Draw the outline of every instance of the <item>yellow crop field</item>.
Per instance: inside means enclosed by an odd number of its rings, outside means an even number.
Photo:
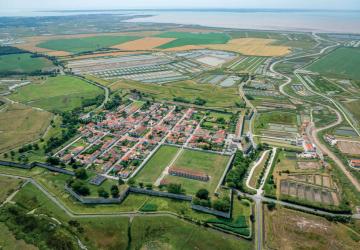
[[[124,50],[152,50],[156,48],[157,47],[175,40],[174,38],[170,38],[152,37],[147,37],[132,41],[131,41],[117,45],[111,47],[114,48]]]
[[[232,51],[240,53],[245,55],[256,56],[283,56],[290,53],[290,48],[285,46],[273,45],[271,44],[277,40],[272,39],[252,38],[242,38],[238,39],[234,39],[230,40],[227,44],[222,44],[206,45],[205,47],[210,49],[214,49]]]

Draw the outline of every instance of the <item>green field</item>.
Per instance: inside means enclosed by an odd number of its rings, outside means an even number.
[[[308,67],[308,69],[319,73],[328,77],[336,77],[340,78],[349,79],[360,80],[360,73],[359,69],[360,61],[360,48],[339,48],[317,61],[313,64]]]
[[[0,112],[0,152],[6,151],[11,149],[33,141],[38,139],[46,130],[49,125],[52,116],[50,112],[44,111],[40,111],[30,107],[19,104],[10,104]]]
[[[230,236],[220,235],[208,229],[197,227],[184,221],[179,220],[169,217],[135,217],[132,223],[131,229],[132,243],[132,247],[129,249],[212,249],[216,250],[225,249],[229,250],[232,249],[252,249],[252,242],[240,239],[236,239]]]
[[[223,44],[227,43],[230,39],[230,38],[227,34],[221,33],[205,33],[201,34],[197,33],[175,32],[167,32],[157,35],[157,37],[168,38],[176,38],[176,40],[170,42],[160,46],[157,48],[165,49],[183,46],[190,45],[196,45],[219,44]]]
[[[42,57],[32,58],[30,53],[25,53],[23,54],[18,54],[6,55],[0,56],[0,72],[9,72],[26,73],[30,73],[36,71],[42,70],[54,66],[51,61],[48,60]]]
[[[71,52],[72,53],[78,53],[97,50],[110,47],[119,44],[138,39],[140,37],[132,36],[95,36],[93,37],[64,39],[51,40],[40,43],[36,46],[43,48],[54,50]]]
[[[20,184],[22,182],[18,179],[0,176],[0,204],[13,192],[15,191]]]
[[[168,166],[173,158],[176,154],[178,152],[179,148],[171,146],[161,146],[159,149],[146,164],[143,168],[135,178],[137,182],[149,183],[153,184],[157,179],[160,175],[164,169],[164,168]]]
[[[111,216],[107,217],[102,216],[98,218],[71,218],[67,215],[38,189],[33,184],[29,184],[17,194],[14,200],[17,205],[36,214],[42,214],[42,216],[51,217],[63,224],[67,226],[67,230],[72,229],[73,235],[79,237],[84,244],[90,249],[144,249],[141,247],[152,247],[149,249],[180,249],[240,249],[251,249],[253,242],[224,235],[211,230],[206,229],[184,221],[166,216],[158,217],[144,216],[136,217],[130,222],[128,217],[115,217]],[[172,207],[177,206],[177,203],[184,205],[190,204],[187,202],[179,202],[168,199],[164,199],[156,197],[147,197],[146,199],[157,204],[162,208],[166,210],[168,206]],[[75,220],[83,230],[82,234],[74,227],[68,224],[70,220]],[[212,216],[205,214],[199,214],[203,215],[203,219],[208,220]],[[168,201],[168,203],[159,202],[157,201]],[[185,210],[180,209],[187,212],[188,206]]]
[[[10,99],[43,109],[52,111],[56,110],[61,111],[68,111],[81,106],[81,100],[86,99],[93,98],[103,93],[101,89],[82,80],[71,76],[60,76],[56,77],[51,77],[42,83],[38,84],[31,84],[18,89],[14,94],[10,95]]]
[[[269,123],[279,124],[292,125],[296,125],[297,123],[297,117],[295,112],[289,112],[277,111],[273,111],[271,112],[261,113],[257,118],[255,122],[255,128],[267,128]]]
[[[211,194],[214,193],[217,186],[229,160],[229,156],[198,151],[185,149],[174,163],[173,167],[176,167],[184,169],[188,169],[196,171],[200,171],[206,173],[210,176],[210,180],[206,182],[184,178],[183,177],[169,176],[165,177],[165,180],[171,183],[180,183],[185,190],[186,194],[194,194],[201,188],[206,188]]]
[[[197,98],[201,98],[207,101],[204,106],[208,107],[231,108],[235,108],[235,103],[241,101],[237,92],[237,88],[235,87],[223,88],[209,84],[197,84],[192,81],[187,81],[168,84],[160,86],[152,84],[141,83],[137,82],[129,81],[119,81],[111,85],[111,90],[115,91],[121,89],[129,90],[136,89],[141,92],[146,93],[151,96],[158,100],[162,100],[173,101],[173,97],[180,97],[192,102]]]

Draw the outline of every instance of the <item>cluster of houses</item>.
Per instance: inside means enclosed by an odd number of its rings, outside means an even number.
[[[221,151],[224,147],[227,134],[225,130],[207,130],[200,127],[200,122],[203,114],[193,108],[183,109],[159,103],[147,103],[133,102],[128,105],[123,105],[119,107],[114,111],[104,111],[100,119],[93,119],[81,127],[79,130],[81,137],[68,146],[63,149],[58,155],[63,162],[76,161],[93,168],[99,174],[127,179],[141,166],[145,159],[149,158],[158,146],[163,143],[167,143],[179,145],[187,144],[191,147]]]

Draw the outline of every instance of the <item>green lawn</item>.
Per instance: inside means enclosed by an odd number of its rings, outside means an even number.
[[[168,217],[135,217],[132,223],[131,230],[132,241],[131,242],[131,249],[211,249],[215,250],[219,249],[240,249],[244,250],[253,248],[252,242],[247,240],[237,239],[230,236],[220,235],[215,232],[205,228],[201,228],[183,221]]]
[[[255,124],[255,128],[267,128],[269,123],[279,124],[292,125],[296,125],[297,123],[297,119],[296,112],[272,111],[273,112],[260,113],[260,114],[257,118]]]
[[[226,34],[222,33],[205,33],[201,34],[197,33],[177,32],[167,32],[157,35],[157,37],[168,38],[176,38],[176,40],[170,42],[160,46],[157,48],[165,49],[182,46],[191,45],[196,45],[219,44],[223,44],[227,43],[230,39],[230,36]]]
[[[52,62],[42,57],[32,58],[31,59],[31,54],[27,53],[23,53],[25,54],[18,54],[6,55],[0,56],[0,71],[3,72],[12,72],[25,73],[29,73],[53,66]]]
[[[215,190],[225,169],[230,157],[222,155],[186,149],[181,154],[174,164],[174,167],[189,169],[206,173],[210,176],[210,180],[206,182],[179,177],[173,176],[167,176],[164,180],[175,183],[180,183],[185,190],[187,194],[194,194],[201,188],[206,188],[210,193],[214,193]]]
[[[360,61],[360,48],[339,48],[314,63],[314,64],[310,65],[308,69],[330,77],[337,77],[341,78],[348,79],[360,80],[360,73],[359,69]]]
[[[80,38],[64,39],[59,39],[46,41],[38,44],[37,46],[43,48],[54,50],[65,51],[73,53],[78,53],[97,50],[99,49],[106,48],[119,44],[138,39],[140,37],[132,36],[95,36],[93,37]]]
[[[121,89],[129,90],[136,89],[153,97],[157,100],[161,100],[172,101],[174,97],[180,97],[185,99],[191,102],[194,102],[196,98],[200,98],[206,100],[205,107],[234,108],[236,103],[241,101],[237,92],[237,87],[223,88],[217,86],[209,84],[197,84],[192,81],[184,81],[175,83],[167,84],[160,86],[152,84],[141,83],[132,81],[119,81],[111,85],[111,90],[115,91]]]
[[[57,77],[51,77],[42,83],[38,84],[31,84],[18,89],[14,94],[10,95],[10,99],[47,110],[68,111],[81,106],[81,100],[86,99],[93,98],[104,93],[101,89],[82,80],[71,76],[59,76]]]
[[[144,167],[135,178],[137,182],[149,183],[153,184],[160,175],[166,166],[168,166],[173,158],[176,154],[178,152],[179,148],[171,146],[161,146],[159,149],[146,164]]]

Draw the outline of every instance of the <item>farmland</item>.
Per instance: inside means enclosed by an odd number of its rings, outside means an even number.
[[[263,56],[267,57],[274,56],[282,56],[286,55],[290,52],[290,48],[285,46],[277,45],[273,44],[276,40],[271,39],[251,38],[241,38],[239,39],[234,39],[225,44],[218,44],[208,45],[205,47],[212,49],[224,50],[229,51],[237,52],[244,55],[253,56]]]
[[[147,94],[153,97],[157,100],[161,100],[172,101],[175,97],[179,97],[184,98],[189,101],[192,101],[199,97],[206,100],[205,106],[210,107],[214,107],[231,108],[235,107],[235,103],[239,101],[239,97],[236,92],[236,88],[221,88],[221,87],[208,84],[197,84],[192,81],[186,81],[173,83],[164,85],[161,87],[137,82],[125,81],[120,81],[111,85],[111,90],[115,91],[121,89],[130,90],[135,88],[139,91]]]
[[[78,53],[92,51],[110,47],[119,44],[138,39],[138,37],[134,36],[95,36],[93,37],[75,38],[61,39],[57,39],[45,41],[38,44],[37,46],[41,48],[49,49],[54,50],[65,51],[73,53]]]
[[[10,149],[36,140],[43,134],[50,123],[51,115],[50,113],[45,111],[41,111],[19,104],[9,104],[5,109],[0,112],[0,151],[5,151]]]
[[[314,63],[308,67],[308,69],[330,77],[335,77],[343,79],[349,79],[360,80],[360,73],[357,66],[360,64],[360,48],[339,48]]]
[[[358,245],[359,233],[355,231],[343,224],[339,223],[331,222],[322,217],[304,213],[280,207],[278,207],[273,211],[265,210],[265,243],[267,248],[274,249],[334,249],[338,248],[341,249],[355,249]]]
[[[31,73],[35,71],[38,71],[53,67],[53,64],[48,60],[44,58],[40,57],[35,57],[37,58],[32,57],[32,54],[26,53],[22,53],[24,54],[20,54],[4,55],[0,56],[0,71],[3,72],[26,73]]]
[[[229,36],[223,33],[205,33],[199,34],[195,33],[175,32],[167,32],[157,35],[157,37],[166,38],[172,38],[176,39],[176,40],[169,42],[158,47],[158,48],[165,49],[190,45],[196,45],[219,44],[225,44],[230,38]]]
[[[60,110],[64,111],[71,110],[77,107],[80,107],[83,99],[90,99],[102,94],[101,89],[85,82],[85,81],[69,76],[60,76],[56,77],[52,77],[47,79],[43,82],[36,84],[27,85],[19,89],[13,94],[10,97],[10,99],[29,105],[47,110]]]

